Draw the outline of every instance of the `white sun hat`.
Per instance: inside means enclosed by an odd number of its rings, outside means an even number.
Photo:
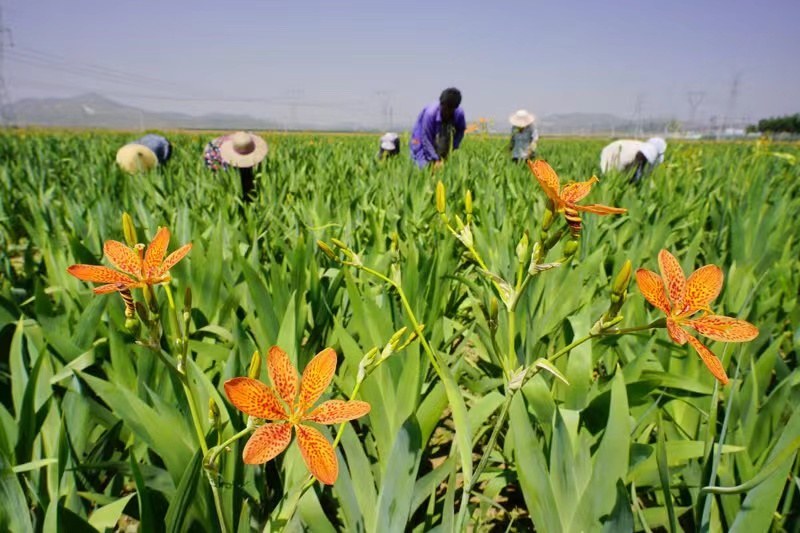
[[[122,170],[130,174],[134,174],[148,171],[154,168],[158,165],[158,160],[156,155],[149,147],[139,144],[131,143],[125,145],[118,150],[116,156],[116,162]]]
[[[648,142],[643,142],[639,147],[639,152],[642,153],[650,164],[656,163],[660,155],[656,146]]]
[[[524,109],[520,109],[513,114],[509,117],[509,121],[512,126],[523,128],[535,122],[535,116]]]
[[[380,138],[380,147],[385,150],[394,150],[396,147],[396,142],[399,137],[397,133],[392,132],[388,132]]]
[[[240,131],[229,136],[221,143],[219,148],[221,157],[230,165],[236,167],[252,167],[259,163],[266,156],[268,149],[266,142],[260,137],[251,133]]]

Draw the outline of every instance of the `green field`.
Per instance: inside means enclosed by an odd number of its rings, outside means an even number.
[[[124,523],[143,531],[564,531],[800,531],[800,306],[800,232],[800,149],[797,145],[670,142],[665,163],[636,188],[620,175],[602,177],[584,201],[626,208],[624,216],[584,215],[579,245],[570,261],[565,220],[558,213],[543,240],[553,245],[541,262],[562,265],[527,275],[549,202],[528,168],[508,161],[505,138],[469,137],[440,172],[419,171],[406,155],[378,164],[374,136],[264,134],[271,150],[257,178],[258,196],[252,204],[239,204],[237,174],[207,172],[200,156],[209,136],[171,134],[176,153],[164,168],[132,178],[114,167],[115,148],[133,137],[120,133],[3,132],[0,143],[0,531],[103,531]],[[336,373],[323,398],[367,401],[371,413],[345,425],[317,426],[336,447],[340,475],[332,487],[312,480],[296,444],[261,467],[243,464],[248,418],[229,402],[222,383],[247,374],[254,350],[261,352],[260,380],[270,383],[263,355],[278,344],[301,371],[316,353],[330,346],[339,355]],[[761,331],[751,343],[723,343],[697,335],[722,361],[731,382],[721,387],[692,348],[673,343],[632,276],[626,290],[613,282],[625,263],[657,272],[661,248],[675,254],[687,275],[703,265],[716,264],[725,274],[722,294],[711,304],[714,313],[749,321]],[[146,313],[128,319],[118,294],[98,295],[66,270],[75,263],[104,264],[103,242],[126,239],[121,218],[128,212],[143,244],[163,225],[172,231],[169,252],[190,241],[193,250],[171,270],[172,283],[132,294]],[[599,151],[608,140],[544,139],[538,149],[565,182],[587,179],[598,170]],[[472,252],[446,226],[470,242],[455,215],[470,227]],[[445,214],[437,213],[436,184],[444,186]],[[615,323],[608,311],[613,299],[622,305]]]

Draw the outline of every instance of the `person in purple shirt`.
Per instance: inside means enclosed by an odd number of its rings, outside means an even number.
[[[419,115],[413,129],[410,144],[411,155],[420,168],[432,162],[437,166],[441,166],[451,150],[458,149],[463,138],[466,127],[466,121],[464,111],[459,107],[462,97],[460,91],[455,88],[447,88],[441,94],[438,103],[433,103],[425,107]]]

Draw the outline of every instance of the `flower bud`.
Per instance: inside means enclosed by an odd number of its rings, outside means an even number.
[[[139,302],[135,302],[135,307],[136,311],[142,322],[147,323],[149,322],[149,315],[147,307],[143,303]]]
[[[614,281],[612,287],[612,293],[618,296],[625,296],[632,272],[632,264],[630,260],[626,260]]]
[[[248,370],[248,377],[252,379],[258,379],[260,375],[261,362],[261,358],[257,349],[251,357],[250,364]]]
[[[127,332],[135,337],[137,337],[140,331],[140,322],[134,317],[130,317],[125,319],[124,327]]]
[[[467,189],[465,195],[465,211],[468,216],[472,214],[473,212],[473,200],[471,190]]]
[[[489,316],[490,326],[496,329],[498,323],[499,307],[499,302],[496,297],[492,296],[490,300],[489,312]]]
[[[396,348],[400,343],[401,338],[406,332],[408,328],[404,326],[399,330],[396,331],[390,339],[389,344]]]
[[[185,290],[184,297],[184,312],[191,312],[192,306],[192,294],[191,287],[187,286]]]
[[[576,239],[570,239],[564,246],[564,250],[563,250],[565,258],[572,258],[578,250],[579,245],[579,241]]]
[[[337,257],[333,250],[324,242],[318,239],[317,244],[318,246],[323,253],[331,259],[335,260],[338,258]]]
[[[446,208],[446,198],[445,187],[442,181],[440,180],[437,182],[435,194],[436,207],[439,214],[445,214]]]
[[[349,250],[349,248],[345,243],[340,240],[336,238],[332,238],[331,240],[334,245],[335,246],[343,250]]]
[[[542,231],[547,232],[551,226],[554,218],[554,211],[550,202],[548,202],[548,205],[543,215],[542,220]]]
[[[522,264],[525,262],[529,245],[529,240],[527,231],[525,231],[516,248],[516,253],[519,263]]]
[[[218,426],[220,419],[220,412],[219,408],[213,398],[209,398],[208,407],[208,416],[209,422],[214,426]]]
[[[136,230],[132,219],[128,213],[124,212],[122,216],[122,221],[123,231],[124,237],[128,246],[133,247],[138,243],[138,239]]]

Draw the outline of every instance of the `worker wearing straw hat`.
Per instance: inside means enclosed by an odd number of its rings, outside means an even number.
[[[260,137],[250,132],[240,131],[224,137],[219,144],[219,152],[222,162],[239,170],[241,181],[243,202],[248,202],[252,200],[252,194],[255,188],[254,179],[254,167],[263,160],[268,151],[267,143]]]
[[[164,165],[170,158],[172,151],[171,145],[167,139],[160,135],[152,134],[148,134],[125,145],[118,150],[116,156],[116,161],[119,167],[124,171],[130,174],[134,174],[148,171],[159,165]]]
[[[534,157],[539,137],[538,132],[535,126],[535,116],[522,108],[509,117],[509,121],[512,127],[509,148],[512,156],[512,160],[516,162],[529,160]]]
[[[633,172],[628,183],[637,183],[664,160],[664,155],[667,145],[666,141],[660,137],[654,137],[646,141],[630,140],[618,140],[609,144],[602,150],[600,164],[602,172],[617,171],[626,173]]]

